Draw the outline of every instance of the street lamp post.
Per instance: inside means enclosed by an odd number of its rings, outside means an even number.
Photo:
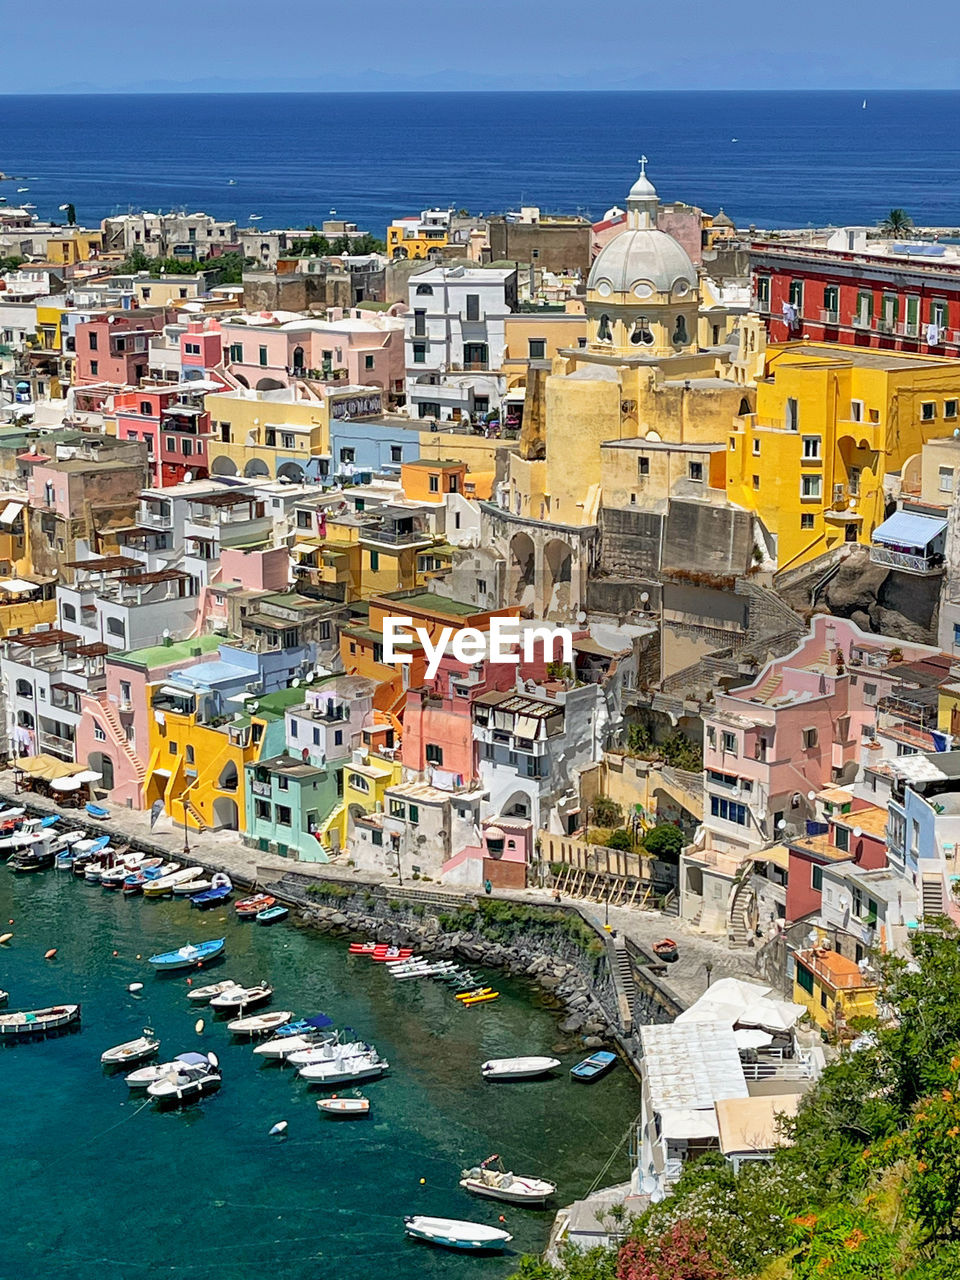
[[[188,813],[186,796],[184,791],[181,796],[181,802],[183,807],[184,825],[184,839],[183,854],[188,864],[190,853],[188,827]]]

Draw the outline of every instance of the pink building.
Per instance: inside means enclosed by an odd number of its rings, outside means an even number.
[[[863,764],[875,764],[878,706],[897,682],[902,665],[935,656],[937,649],[865,633],[849,620],[818,614],[809,634],[792,654],[772,661],[751,684],[728,693],[717,693],[713,711],[704,715],[704,821],[708,848],[743,855],[804,830],[806,821],[815,819],[813,795],[829,784],[853,782]]]
[[[220,337],[222,363],[242,385],[263,391],[287,385],[296,377],[311,376],[321,381],[338,381],[354,386],[376,386],[387,392],[402,392],[404,385],[404,321],[389,314],[358,309],[346,315],[333,308],[327,320],[298,318],[281,322],[270,313],[251,315],[246,323],[222,322]]]
[[[223,339],[219,322],[216,318],[190,319],[186,332],[180,335],[180,350],[181,368],[185,376],[191,376],[195,370],[205,374],[221,364],[223,357]]]
[[[789,924],[809,916],[820,914],[822,903],[823,867],[850,861],[862,870],[879,870],[887,865],[885,829],[888,815],[886,809],[854,798],[838,812],[832,813],[826,823],[812,825],[821,828],[804,837],[790,840],[788,846],[788,871],[785,920]]]
[[[108,656],[105,661],[106,686],[103,692],[80,694],[80,722],[76,732],[76,760],[85,762],[103,776],[97,788],[109,791],[112,803],[136,809],[143,808],[142,785],[149,760],[149,709],[147,692],[149,684],[162,680],[173,671],[200,662],[216,660],[222,637],[207,635],[181,642]]]
[[[114,396],[113,405],[116,416],[117,436],[122,440],[146,440],[153,487],[161,487],[181,483],[189,471],[196,480],[208,476],[208,454],[210,431],[210,415],[205,411],[203,392],[196,390],[196,384],[181,383],[123,393]]]
[[[149,370],[149,340],[163,328],[164,312],[135,310],[111,312],[78,324],[75,332],[76,354],[73,375],[74,384],[109,382],[137,386]]]
[[[221,548],[219,570],[214,581],[203,590],[198,613],[197,632],[228,629],[231,622],[229,603],[230,594],[237,590],[284,592],[290,586],[291,575],[289,550],[285,545],[273,548],[246,550],[238,548]]]

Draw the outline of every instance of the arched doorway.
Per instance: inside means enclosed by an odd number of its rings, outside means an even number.
[[[501,806],[500,817],[509,818],[507,817],[531,819],[533,808],[531,797],[523,791],[516,791],[510,797],[506,803]]]
[[[89,754],[88,759],[89,768],[93,771],[101,774],[101,782],[93,784],[95,789],[109,791],[113,789],[115,782],[114,762],[110,756],[102,752],[94,752]]]
[[[533,609],[535,601],[534,577],[535,573],[535,548],[532,538],[527,534],[522,532],[514,535],[510,542],[509,551],[507,603],[519,604],[526,609]]]
[[[293,373],[302,375],[305,369],[304,360],[304,349],[299,345],[294,348],[293,355],[293,361],[292,365]]]
[[[235,763],[232,760],[227,762],[222,770],[217,783],[218,789],[225,791],[236,791],[238,787],[238,771]]]
[[[249,382],[245,376],[240,374],[234,374],[233,376],[238,383],[245,388],[249,389]]]
[[[281,479],[289,481],[293,483],[303,483],[305,476],[303,468],[299,464],[292,462],[287,462],[277,468],[277,479]]]
[[[546,616],[551,617],[569,612],[572,605],[571,595],[572,565],[573,552],[568,544],[559,539],[551,539],[544,548],[544,603]]]
[[[222,455],[214,459],[210,473],[214,476],[235,477],[238,473],[238,469],[236,463],[230,458]]]
[[[213,829],[238,829],[238,805],[231,797],[219,796],[214,800],[213,811]]]
[[[255,390],[260,391],[265,391],[281,389],[286,385],[282,382],[272,377],[265,377],[258,380]]]
[[[269,477],[269,470],[265,462],[259,459],[252,459],[246,463],[244,470],[244,477],[249,478],[258,478]]]
[[[347,813],[347,839],[350,840],[352,836],[356,819],[362,817],[367,812],[361,804],[357,803],[353,803],[348,806]]]

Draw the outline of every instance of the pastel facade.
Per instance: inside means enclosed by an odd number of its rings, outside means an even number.
[[[798,951],[793,958],[795,967],[792,1000],[805,1007],[811,1018],[827,1035],[850,1039],[855,1033],[850,1021],[857,1018],[874,1018],[877,1013],[877,981],[863,973],[855,962],[836,952],[818,948]]]
[[[393,220],[387,229],[386,249],[388,257],[398,260],[422,260],[441,255],[450,238],[452,210],[437,208],[423,211],[419,217],[413,215]]]

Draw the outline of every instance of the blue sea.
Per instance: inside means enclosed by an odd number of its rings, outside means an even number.
[[[581,212],[595,218],[625,197],[644,153],[662,201],[683,200],[713,211],[722,206],[739,225],[764,227],[874,223],[893,206],[905,207],[918,224],[960,226],[960,91],[869,92],[851,91],[792,92],[680,92],[0,96],[0,169],[18,180],[0,184],[0,195],[34,204],[40,217],[56,216],[59,204],[73,202],[82,223],[129,210],[185,208],[249,223],[258,214],[261,227],[298,227],[337,214],[381,235],[390,218],[437,204],[490,213],[535,203],[545,211]]]

